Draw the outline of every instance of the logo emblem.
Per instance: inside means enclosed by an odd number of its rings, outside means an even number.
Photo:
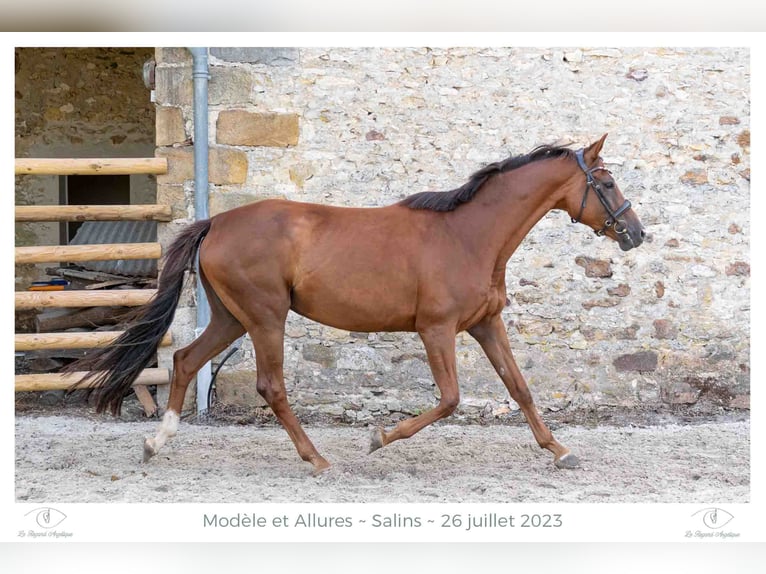
[[[39,527],[46,529],[50,529],[54,528],[63,522],[67,517],[64,513],[53,508],[47,507],[42,507],[29,512],[24,516],[32,516]]]
[[[728,524],[734,517],[731,513],[719,508],[712,507],[698,511],[691,516],[696,517],[707,527],[712,530],[716,530],[722,528]]]

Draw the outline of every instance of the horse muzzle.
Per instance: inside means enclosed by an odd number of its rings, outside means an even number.
[[[646,234],[645,229],[638,223],[632,225],[622,220],[617,220],[613,226],[612,230],[617,241],[622,251],[628,251],[641,245],[644,241]]]

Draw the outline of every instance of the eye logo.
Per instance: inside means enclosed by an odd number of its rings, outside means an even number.
[[[692,517],[701,515],[701,520],[706,527],[710,529],[720,529],[730,522],[734,517],[733,515],[726,511],[719,508],[712,507],[701,510],[693,514]]]
[[[29,512],[25,516],[34,515],[35,522],[41,527],[47,529],[54,528],[63,522],[67,517],[64,513],[52,508],[46,507],[42,507]]]

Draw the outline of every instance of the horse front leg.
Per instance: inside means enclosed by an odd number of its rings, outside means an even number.
[[[479,343],[508,390],[512,398],[518,404],[525,416],[535,438],[540,447],[547,449],[554,454],[554,463],[557,468],[573,469],[579,467],[579,460],[565,447],[558,442],[543,421],[535,406],[526,382],[516,363],[511,350],[506,330],[500,315],[495,315],[487,318],[468,331]]]
[[[373,429],[371,438],[370,453],[396,440],[408,438],[432,423],[453,413],[459,403],[459,397],[455,351],[455,329],[451,326],[441,326],[436,328],[426,329],[419,332],[421,338],[424,343],[430,367],[435,381],[440,391],[441,396],[437,406],[413,418],[400,421],[391,432],[386,432],[381,428],[377,427]]]

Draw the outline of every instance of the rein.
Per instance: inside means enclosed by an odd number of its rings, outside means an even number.
[[[572,223],[578,223],[582,217],[590,188],[593,188],[600,202],[609,216],[600,230],[595,230],[596,236],[603,236],[609,227],[612,227],[617,234],[623,234],[627,233],[627,227],[624,220],[617,219],[631,207],[631,202],[627,199],[616,211],[612,211],[599,182],[593,178],[593,172],[601,170],[611,173],[606,167],[598,166],[589,169],[586,164],[584,158],[584,149],[581,149],[576,152],[576,157],[578,165],[586,175],[586,186],[581,204],[580,211],[576,218],[571,218]]]

